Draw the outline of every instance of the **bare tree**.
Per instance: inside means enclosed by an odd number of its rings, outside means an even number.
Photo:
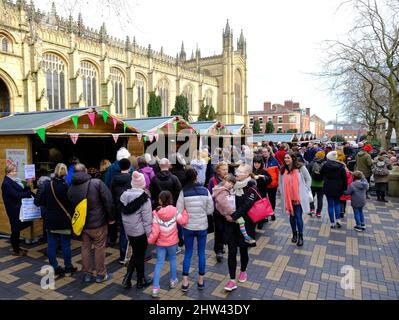
[[[363,119],[376,124],[376,116],[388,120],[388,127],[385,139],[385,145],[389,145],[393,128],[399,133],[399,4],[398,0],[382,0],[378,2],[374,0],[350,0],[342,4],[351,6],[355,14],[354,27],[349,31],[345,40],[329,40],[325,42],[327,55],[324,64],[324,69],[321,75],[330,78],[330,88],[340,99],[346,101],[342,105],[350,106],[353,111],[359,110],[357,114],[365,113]],[[397,143],[399,143],[399,135],[397,133]]]

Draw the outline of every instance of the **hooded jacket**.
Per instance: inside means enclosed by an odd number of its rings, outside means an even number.
[[[74,208],[78,204],[87,196],[87,214],[85,226],[85,229],[95,229],[107,224],[108,221],[114,220],[113,205],[112,196],[110,191],[106,185],[99,179],[91,179],[90,175],[84,172],[76,172],[72,178],[72,184],[69,188],[68,193],[68,198]]]
[[[348,184],[348,190],[353,181],[352,173],[350,171],[346,171],[347,180]],[[341,196],[340,200],[342,201],[346,201],[351,200],[351,196],[344,193],[345,194]]]
[[[124,228],[127,235],[131,237],[137,237],[141,236],[145,233],[148,237],[151,233],[152,217],[152,212],[151,201],[148,196],[143,189],[131,188],[123,193],[120,198],[122,205],[122,219]]]
[[[342,163],[332,160],[327,160],[325,164],[322,167],[320,172],[323,177],[324,181],[323,193],[328,197],[341,197],[348,187],[348,183],[345,169]]]
[[[196,171],[198,175],[198,183],[202,184],[200,185],[205,185],[206,176],[207,164],[205,161],[206,160],[201,159],[197,160],[198,159],[193,159],[190,164],[193,169],[196,170]]]
[[[177,163],[173,165],[171,169],[170,170],[171,173],[177,177],[182,187],[184,187],[186,183],[186,180],[185,169],[183,165],[177,161]]]
[[[163,191],[170,191],[173,196],[174,205],[175,205],[179,196],[180,192],[182,188],[181,184],[178,178],[168,171],[161,171],[156,175],[152,178],[150,185],[150,190],[151,196],[153,203],[153,208],[158,207],[158,200],[159,194]]]
[[[279,183],[279,164],[277,160],[273,157],[272,156],[267,159],[263,158],[265,171],[267,171],[271,177],[272,178],[272,182],[268,184],[266,188],[269,189],[277,188]]]
[[[153,210],[153,220],[151,232],[150,236],[148,238],[148,243],[163,247],[169,247],[178,244],[178,233],[177,224],[184,226],[188,223],[189,219],[188,213],[185,209],[182,213],[178,212],[177,208],[172,206],[168,206],[157,210]]]
[[[131,186],[132,176],[128,173],[117,173],[112,180],[111,185],[111,191],[113,199],[114,206],[116,213],[117,217],[120,218],[122,207],[120,200],[121,195],[127,190],[131,188]]]
[[[345,191],[345,194],[351,196],[351,203],[352,207],[356,208],[360,208],[365,206],[366,204],[366,192],[370,186],[365,178],[360,179],[362,180],[357,180],[353,182],[350,186],[348,191]]]
[[[179,211],[187,210],[189,215],[189,223],[185,227],[185,229],[193,231],[199,231],[208,229],[208,220],[207,215],[213,214],[214,210],[214,205],[212,197],[208,189],[198,184],[194,184],[185,187],[180,193],[176,206]]]
[[[363,150],[362,150],[357,154],[356,159],[356,168],[357,170],[362,172],[366,178],[368,178],[372,176],[372,159],[369,153],[368,153]]]
[[[137,170],[144,175],[146,185],[146,189],[149,190],[151,181],[152,179],[155,175],[153,168],[149,166],[147,166]]]
[[[225,216],[231,215],[235,210],[235,208],[231,207],[229,203],[228,198],[230,195],[230,190],[229,190],[224,186],[220,184],[214,187],[212,196],[214,200],[216,210],[222,215]]]

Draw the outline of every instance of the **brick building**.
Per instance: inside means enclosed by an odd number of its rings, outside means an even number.
[[[323,137],[325,133],[325,123],[321,118],[316,115],[312,115],[310,118],[310,131],[314,134],[315,134],[318,139],[323,138]]]
[[[284,102],[284,105],[278,104],[273,104],[270,102],[265,102],[264,107],[262,111],[249,111],[250,126],[252,126],[255,120],[259,120],[262,132],[265,131],[267,122],[272,121],[275,131],[273,132],[286,132],[289,130],[295,130],[298,132],[302,133],[310,131],[311,120],[310,113],[310,108],[303,109],[300,107],[300,103],[290,100]]]
[[[352,124],[340,123],[336,124],[330,123],[326,126],[325,133],[329,140],[335,136],[336,134],[340,135],[344,137],[346,141],[355,141],[362,136],[367,134],[367,128],[364,126],[360,124]]]

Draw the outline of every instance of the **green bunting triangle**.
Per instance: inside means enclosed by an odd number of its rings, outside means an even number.
[[[148,138],[145,136],[143,138],[144,143],[146,143]]]
[[[36,130],[36,132],[43,142],[44,143],[45,143],[46,129],[44,128],[40,128]]]
[[[105,123],[106,123],[108,118],[109,114],[107,111],[103,110],[102,113],[103,118]]]
[[[76,130],[78,126],[78,121],[79,117],[78,115],[75,115],[71,117],[72,120],[75,127]]]
[[[126,130],[128,126],[127,123],[123,122],[124,126],[124,133],[126,133]]]
[[[218,135],[220,135],[221,130],[222,129],[218,128]]]
[[[176,132],[177,130],[178,124],[177,120],[175,123],[174,121],[174,126]]]

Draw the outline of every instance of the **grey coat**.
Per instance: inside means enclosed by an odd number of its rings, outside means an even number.
[[[368,190],[369,186],[368,182],[367,182],[366,178],[362,178],[361,180],[357,180],[353,182],[350,186],[348,191],[344,191],[346,195],[351,195],[351,203],[352,207],[356,208],[360,208],[365,206],[366,204],[366,191]]]
[[[299,170],[298,179],[299,177],[299,190],[300,202],[303,212],[306,213],[310,212],[310,203],[313,199],[311,196],[311,177],[308,171],[304,165]],[[286,214],[285,198],[284,185],[284,178],[283,180],[284,175],[280,174],[279,179],[279,185],[281,197],[281,202],[282,214]]]
[[[152,220],[153,219],[152,210],[151,200],[149,198],[138,210],[133,213],[126,214],[122,214],[122,219],[124,228],[127,236],[138,237],[144,234],[148,236],[151,234]],[[123,205],[126,206],[142,195],[145,191],[142,189],[133,188],[126,191],[121,195],[120,200]]]

